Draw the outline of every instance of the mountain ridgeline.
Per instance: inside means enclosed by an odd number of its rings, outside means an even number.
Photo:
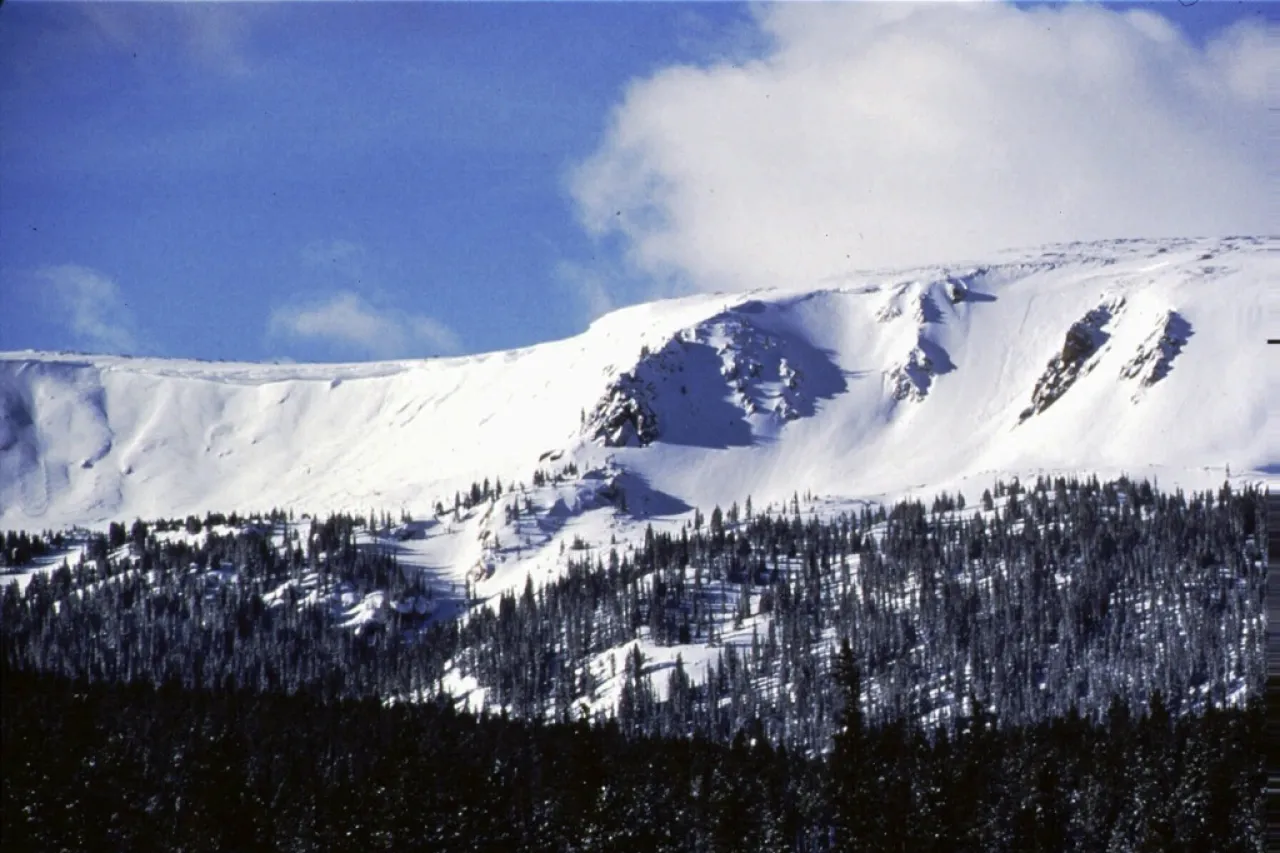
[[[1267,410],[1265,365],[1244,342],[1266,339],[1264,300],[1277,271],[1276,239],[1241,237],[1193,240],[1135,240],[1058,246],[1006,255],[984,264],[854,273],[804,289],[693,296],[629,307],[604,316],[576,337],[519,350],[447,359],[337,365],[239,364],[29,352],[0,354],[0,527],[26,529],[225,511],[362,512],[370,506],[423,514],[482,475],[525,483],[540,458],[556,455],[586,471],[616,465],[683,507],[727,505],[749,494],[766,503],[801,491],[848,497],[895,496],[910,488],[980,489],[998,474],[1144,474],[1189,488],[1217,487],[1225,466],[1258,480],[1277,463],[1264,438]]]

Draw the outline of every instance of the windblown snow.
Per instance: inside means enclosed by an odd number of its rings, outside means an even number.
[[[630,516],[670,515],[751,497],[760,505],[802,491],[854,499],[986,484],[998,473],[1123,472],[1191,486],[1220,484],[1225,473],[1260,478],[1276,469],[1276,448],[1268,440],[1264,297],[1277,272],[1275,237],[1079,243],[1008,255],[980,264],[852,274],[805,288],[697,296],[631,307],[603,317],[580,336],[524,349],[451,359],[336,365],[257,365],[27,352],[0,353],[0,528],[38,529],[222,510],[405,511],[421,518],[483,478],[526,484],[535,470],[573,465],[598,479],[575,488],[590,496],[605,478],[623,491]],[[595,504],[565,495],[557,505],[563,527]]]

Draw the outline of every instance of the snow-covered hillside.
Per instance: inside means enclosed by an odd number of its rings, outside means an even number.
[[[669,513],[752,497],[760,504],[804,491],[849,498],[988,484],[996,472],[1081,471],[1150,475],[1191,486],[1221,483],[1226,472],[1259,479],[1276,471],[1276,448],[1267,431],[1271,376],[1264,352],[1268,290],[1280,270],[1274,237],[1075,244],[1013,254],[983,264],[867,273],[775,291],[697,296],[628,308],[603,317],[578,337],[515,351],[452,359],[343,365],[248,365],[25,352],[0,354],[0,528],[46,528],[222,510],[405,510],[419,517],[485,477],[529,484],[534,470],[574,465],[628,482],[628,514]]]

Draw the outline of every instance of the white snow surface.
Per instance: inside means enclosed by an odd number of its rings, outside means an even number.
[[[669,516],[752,497],[758,506],[802,492],[853,499],[963,488],[971,501],[999,474],[1085,473],[1157,476],[1162,486],[1211,487],[1225,478],[1266,479],[1280,466],[1268,419],[1274,372],[1265,347],[1280,237],[1077,243],[1005,255],[980,264],[858,273],[800,288],[687,297],[631,307],[606,315],[579,336],[519,350],[458,358],[357,364],[269,365],[27,352],[0,353],[0,529],[43,529],[219,511],[406,511],[419,519],[483,478],[528,484],[535,469],[604,471],[622,485],[631,517]],[[1018,422],[1072,325],[1103,305],[1113,309],[1073,382],[1046,409]],[[657,419],[657,440],[643,447],[623,428],[609,447],[589,429],[620,377],[630,380]],[[530,533],[528,557],[549,569],[567,530],[601,508],[591,488],[582,499],[543,492],[545,515],[560,526]],[[455,571],[483,560],[483,547],[457,547]],[[1179,346],[1156,346],[1176,314]]]

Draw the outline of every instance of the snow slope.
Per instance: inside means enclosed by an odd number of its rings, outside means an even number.
[[[628,308],[603,317],[578,337],[514,351],[451,359],[340,365],[252,365],[25,352],[0,354],[0,528],[46,528],[222,510],[408,510],[418,517],[483,478],[528,483],[535,469],[609,470],[625,492],[628,515],[671,514],[752,497],[759,505],[802,491],[855,498],[961,486],[980,492],[998,472],[1085,471],[1158,475],[1162,484],[1219,485],[1226,473],[1258,479],[1277,471],[1276,445],[1267,430],[1272,378],[1263,344],[1280,240],[1271,237],[1074,244],[1005,255],[983,264],[863,273],[800,288],[732,295],[703,295]],[[478,560],[469,546],[456,559]]]

